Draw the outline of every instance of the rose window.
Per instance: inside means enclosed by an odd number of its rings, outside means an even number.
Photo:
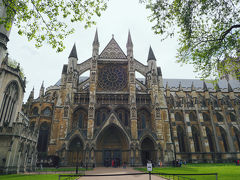
[[[127,75],[126,71],[123,67],[119,66],[105,66],[104,68],[100,69],[99,74],[98,83],[99,87],[100,87],[105,90],[121,90],[126,87],[127,81]]]

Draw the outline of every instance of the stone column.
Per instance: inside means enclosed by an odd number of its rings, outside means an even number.
[[[96,94],[97,76],[97,56],[94,56],[92,59],[91,63],[92,63],[90,74],[90,78],[89,95],[89,101],[88,116],[88,120],[87,135],[88,139],[92,139],[93,138],[94,128],[95,110],[96,98]]]

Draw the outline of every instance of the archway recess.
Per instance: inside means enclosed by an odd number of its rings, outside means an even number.
[[[77,136],[75,137],[70,141],[68,149],[68,161],[69,165],[73,165],[75,166],[76,164],[84,161],[83,156],[83,143],[81,139]]]
[[[128,163],[129,157],[129,144],[128,139],[122,129],[115,125],[111,124],[112,125],[107,126],[99,135],[97,138],[96,145],[96,151],[95,155],[96,163],[100,165],[109,166],[111,165],[112,160],[115,160],[120,166],[123,162]]]
[[[146,137],[146,139],[145,137],[141,143],[141,156],[142,164],[145,165],[146,165],[148,161],[154,162],[157,158],[156,156],[156,152],[153,140],[152,140],[148,137]]]

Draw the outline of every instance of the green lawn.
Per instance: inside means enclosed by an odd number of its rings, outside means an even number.
[[[38,172],[45,171],[55,171],[53,172],[60,171],[76,171],[76,167],[62,167],[64,168],[61,167],[59,168],[47,168],[39,169],[35,170]],[[78,171],[86,171],[86,169],[84,168],[78,168]],[[87,170],[92,170],[92,168],[88,168]]]
[[[58,174],[50,174],[34,175],[26,175],[16,174],[14,175],[1,175],[0,178],[2,180],[58,180]]]
[[[182,174],[187,173],[191,174],[208,173],[218,173],[218,179],[221,180],[240,180],[240,166],[236,166],[235,164],[188,164],[188,165],[180,167],[171,167],[157,168],[153,168],[153,172],[165,173]],[[186,175],[183,177],[193,178],[197,180],[211,180],[215,179],[215,176],[186,176]],[[138,170],[142,171],[146,171],[146,168],[135,168]],[[174,178],[177,179],[177,178],[178,177]]]

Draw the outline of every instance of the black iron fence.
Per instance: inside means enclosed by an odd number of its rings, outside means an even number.
[[[125,176],[142,175],[148,175],[149,177],[149,179],[151,179],[151,175],[157,175],[161,176],[170,180],[195,180],[195,178],[193,177],[200,176],[211,176],[214,178],[212,179],[218,180],[218,175],[217,173],[213,173],[197,174],[178,174],[160,173],[130,173],[126,174],[111,174],[93,175],[80,174],[70,175],[59,175],[59,180],[65,180],[76,179],[82,177],[95,177],[112,176],[110,177],[117,176]]]

